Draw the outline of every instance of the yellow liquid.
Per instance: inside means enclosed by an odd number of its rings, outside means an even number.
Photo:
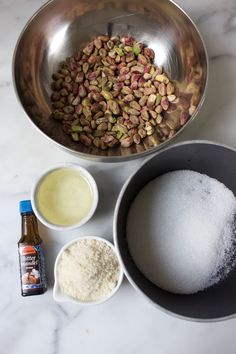
[[[86,179],[77,170],[70,168],[63,168],[54,171],[46,176],[39,185],[37,192],[37,205],[40,212],[47,221],[58,226],[67,226],[77,224],[88,214],[91,209],[93,201],[93,194],[90,186]]]

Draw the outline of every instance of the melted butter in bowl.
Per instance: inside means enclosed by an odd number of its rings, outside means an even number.
[[[90,173],[83,168],[74,164],[70,164],[66,165],[58,166],[45,172],[36,183],[32,191],[32,202],[35,213],[41,222],[47,226],[57,230],[73,229],[82,225],[91,218],[96,208],[98,200],[98,193],[96,183]]]
[[[51,223],[61,226],[67,226],[75,224],[82,220],[89,212],[92,206],[93,200],[93,193],[88,181],[75,169],[67,168],[63,168],[52,172],[43,179],[38,188],[36,203],[41,214]]]

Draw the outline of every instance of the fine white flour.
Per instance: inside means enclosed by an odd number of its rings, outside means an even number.
[[[63,252],[58,264],[57,273],[59,285],[62,292],[80,301],[95,301],[105,297],[116,287],[120,273],[120,266],[116,255],[112,248],[107,244],[105,242],[93,239],[81,239],[71,245]]]
[[[142,273],[152,282],[165,290],[175,293],[191,294],[207,288],[225,277],[234,265],[235,222],[236,208],[236,199],[233,193],[220,182],[205,175],[192,171],[183,170],[168,173],[157,178],[145,186],[136,197],[130,209],[127,222],[127,237],[130,252],[135,263]]]

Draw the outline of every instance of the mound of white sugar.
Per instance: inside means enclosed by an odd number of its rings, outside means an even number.
[[[174,293],[191,294],[207,288],[225,277],[234,265],[234,245],[236,237],[235,229],[236,199],[234,195],[225,185],[214,179],[194,171],[182,170],[165,174],[148,183],[140,192],[135,199],[130,209],[127,222],[127,237],[130,252],[135,263],[142,273],[152,282],[162,288]]]

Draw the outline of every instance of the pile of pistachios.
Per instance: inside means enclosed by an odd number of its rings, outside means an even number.
[[[175,87],[161,67],[154,64],[154,51],[129,36],[124,37],[100,35],[78,52],[61,63],[58,71],[52,75],[53,80],[52,85],[53,92],[51,96],[52,106],[52,117],[62,122],[64,132],[70,135],[74,141],[80,142],[86,146],[95,146],[103,150],[120,145],[124,147],[130,147],[133,143],[140,144],[145,137],[153,134],[157,127],[160,135],[160,140],[163,141],[175,135],[175,127],[167,127],[164,121],[163,112],[167,111],[170,104],[176,100]],[[180,124],[180,126],[186,123],[188,116]]]

